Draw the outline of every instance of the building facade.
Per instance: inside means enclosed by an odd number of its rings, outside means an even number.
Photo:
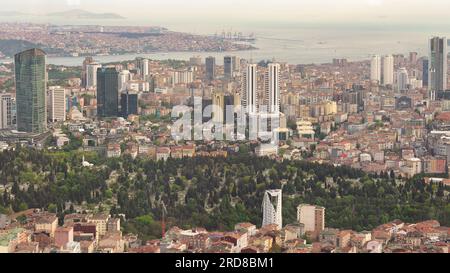
[[[17,129],[22,132],[37,133],[44,133],[47,129],[46,93],[47,86],[46,65],[46,53],[39,49],[30,49],[15,55],[15,68],[16,90],[17,114]]]
[[[207,57],[205,60],[206,78],[210,81],[214,80],[216,76],[216,61],[214,57]]]
[[[325,208],[317,206],[306,204],[302,204],[297,207],[297,219],[300,224],[304,224],[306,232],[313,232],[316,234],[318,234],[325,229]]]
[[[266,190],[263,201],[263,221],[262,225],[263,227],[267,225],[276,224],[280,230],[282,227],[282,190]]]
[[[13,110],[15,102],[13,99],[12,95],[8,93],[0,93],[0,129],[7,129],[12,127],[14,123],[14,115]]]
[[[138,57],[135,61],[136,61],[136,67],[139,71],[139,75],[140,75],[142,79],[146,79],[146,78],[149,74],[149,60],[147,59]]]
[[[231,56],[225,56],[224,59],[224,76],[226,79],[230,79],[232,76],[234,68],[233,59]]]
[[[97,113],[99,117],[113,117],[118,116],[119,109],[118,104],[119,104],[118,99],[119,95],[118,84],[118,76],[119,74],[115,67],[109,67],[105,68],[99,68],[97,72]]]
[[[381,57],[378,55],[376,55],[371,58],[370,71],[370,79],[372,82],[381,83]]]
[[[280,110],[280,65],[275,63],[268,64],[268,69],[266,73],[265,80],[265,89],[266,101],[267,108],[268,113],[273,113],[277,114]]]
[[[386,85],[393,85],[394,83],[394,59],[392,55],[388,55],[383,57],[383,84]]]
[[[242,100],[242,105],[247,113],[252,114],[257,114],[259,105],[258,99],[257,84],[257,64],[248,64],[243,76],[242,93],[243,93]]]
[[[121,93],[121,112],[123,117],[126,118],[130,115],[137,115],[138,113],[138,96],[137,92],[127,90]]]
[[[447,39],[444,37],[434,37],[430,39],[429,50],[429,64],[428,87],[430,90],[439,91],[446,90],[447,88]]]
[[[48,117],[50,122],[66,121],[66,109],[67,105],[66,100],[65,89],[61,87],[50,87],[48,93],[47,108],[48,106]]]
[[[87,65],[86,71],[87,69],[86,80],[86,89],[88,89],[95,88],[97,85],[97,73],[98,69],[102,67],[99,63],[95,62],[93,62]]]

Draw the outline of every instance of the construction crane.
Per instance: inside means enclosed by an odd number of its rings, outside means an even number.
[[[161,226],[162,232],[162,239],[166,238],[165,237],[165,230],[166,226],[165,219],[167,212],[166,207],[163,200],[162,202],[161,200],[162,214]]]

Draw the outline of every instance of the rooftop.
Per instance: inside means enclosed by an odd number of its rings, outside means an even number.
[[[13,240],[17,238],[18,234],[24,231],[24,229],[20,228],[14,228],[16,229],[7,230],[4,232],[0,233],[0,246],[8,246],[11,240]]]

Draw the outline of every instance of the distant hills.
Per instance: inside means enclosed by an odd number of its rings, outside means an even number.
[[[38,45],[27,41],[19,40],[0,40],[0,52],[2,52],[5,56],[12,57],[17,53],[25,50],[38,47]]]
[[[90,20],[97,19],[124,19],[126,18],[118,14],[112,13],[95,13],[80,9],[71,9],[73,10],[68,10],[60,12],[56,12],[44,14],[35,14],[27,13],[16,11],[0,11],[0,17],[12,17],[29,16],[52,17],[58,17],[70,19],[86,19]]]
[[[71,10],[61,12],[49,13],[48,12],[47,16],[54,17],[61,17],[73,19],[124,19],[126,18],[122,16],[114,13],[95,13],[79,9],[75,9]]]
[[[22,16],[28,16],[31,14],[15,11],[0,11],[0,16],[3,17]]]
[[[49,48],[40,44],[38,44],[22,40],[0,40],[0,52],[4,54],[5,56],[10,57],[14,57],[14,55],[25,50],[27,50],[33,48],[40,48],[44,50],[47,54],[62,54],[64,51],[61,49],[55,49]]]

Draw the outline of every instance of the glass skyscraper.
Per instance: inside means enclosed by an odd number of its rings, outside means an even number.
[[[38,133],[44,133],[47,129],[46,92],[46,53],[39,49],[30,49],[15,55],[15,69],[16,91],[17,113],[17,128],[19,132]]]
[[[232,77],[233,69],[233,58],[230,56],[225,56],[224,59],[224,76],[226,79],[230,79]]]
[[[97,71],[97,115],[100,117],[117,117],[119,110],[118,104],[119,96],[118,83],[119,73],[115,67],[108,67],[104,68],[99,68]]]
[[[430,39],[429,56],[429,62],[428,89],[435,91],[443,91],[447,89],[447,39],[444,37],[434,37]]]
[[[210,81],[214,80],[215,78],[215,73],[216,65],[215,58],[213,57],[208,57],[205,59],[206,71],[206,78]]]
[[[423,65],[422,72],[423,70],[422,78],[423,84],[424,86],[428,86],[429,78],[429,61],[428,59],[424,59],[422,65]]]
[[[121,112],[123,117],[126,118],[130,115],[137,115],[138,113],[138,95],[137,93],[132,91],[127,90],[121,93]]]

